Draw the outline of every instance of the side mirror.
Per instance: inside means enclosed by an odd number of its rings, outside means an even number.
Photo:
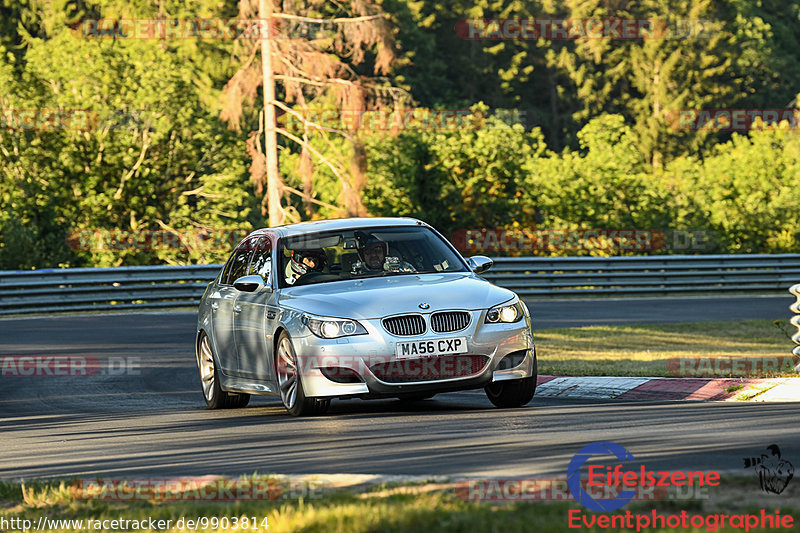
[[[233,285],[238,291],[245,292],[256,293],[269,288],[260,275],[248,275],[236,279]]]
[[[477,274],[483,273],[489,269],[493,266],[493,260],[485,256],[473,256],[468,259],[468,263],[473,272]]]

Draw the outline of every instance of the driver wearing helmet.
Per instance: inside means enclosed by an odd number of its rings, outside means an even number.
[[[357,250],[361,261],[353,266],[355,270],[360,270],[370,272],[379,272],[383,271],[392,272],[414,272],[416,271],[411,264],[398,258],[400,257],[388,256],[388,244],[384,241],[373,234],[366,235],[362,232],[356,232],[356,236],[359,246]]]
[[[311,249],[309,250],[296,250],[292,251],[291,259],[286,267],[285,274],[286,284],[291,285],[295,284],[298,279],[309,272],[322,272],[327,262],[326,253],[320,249]]]
[[[368,270],[377,271],[382,270],[387,256],[388,248],[387,243],[374,236],[370,235],[363,245],[357,249],[359,256]]]

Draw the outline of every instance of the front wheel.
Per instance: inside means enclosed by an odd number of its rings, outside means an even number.
[[[198,344],[198,362],[203,395],[207,406],[211,409],[238,408],[244,407],[249,403],[250,395],[241,393],[230,393],[222,390],[220,386],[220,382],[209,338],[204,331]]]
[[[535,357],[532,376],[521,379],[502,381],[491,383],[485,387],[485,391],[489,400],[497,407],[502,408],[511,408],[520,407],[530,402],[534,396],[537,383],[538,367]]]
[[[283,331],[279,337],[276,354],[276,371],[281,399],[286,410],[293,416],[322,415],[327,411],[331,401],[306,397],[302,383],[302,379],[297,357],[287,333]]]

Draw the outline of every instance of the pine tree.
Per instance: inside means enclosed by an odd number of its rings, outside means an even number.
[[[388,85],[385,79],[365,76],[358,67],[371,66],[373,76],[386,75],[395,57],[392,26],[386,14],[376,5],[364,0],[343,3],[315,0],[308,2],[284,1],[279,9],[271,0],[243,0],[240,4],[240,18],[258,20],[266,38],[239,41],[235,56],[241,66],[225,88],[226,103],[221,116],[235,129],[241,128],[244,111],[255,106],[259,87],[263,88],[263,112],[259,119],[259,130],[250,133],[247,146],[252,159],[251,176],[257,194],[263,194],[262,211],[268,213],[270,225],[282,224],[287,217],[291,220],[301,219],[299,213],[283,204],[285,192],[302,195],[308,212],[313,201],[311,176],[315,160],[324,165],[339,179],[341,212],[349,216],[364,216],[366,212],[361,197],[365,182],[365,161],[363,147],[357,136],[357,126],[350,131],[318,124],[309,115],[309,110],[315,102],[331,103],[344,113],[359,113],[369,109],[379,109],[402,97],[402,91]],[[304,179],[304,191],[285,187],[278,171],[278,135],[302,149],[301,163],[297,169]],[[344,135],[352,144],[353,154],[349,167],[325,156],[315,148],[310,138],[317,136],[328,142],[328,134]],[[299,136],[276,123],[276,108],[300,122],[304,132]],[[260,52],[262,60],[259,64],[254,58]],[[283,102],[278,98],[276,88],[280,90]]]

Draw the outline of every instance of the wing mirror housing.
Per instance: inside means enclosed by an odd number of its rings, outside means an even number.
[[[490,269],[493,265],[493,260],[488,257],[479,255],[468,258],[468,263],[470,267],[474,273],[479,274],[484,272]]]
[[[260,275],[246,275],[235,280],[233,286],[238,290],[242,292],[256,293],[265,290],[271,290],[271,288]]]

